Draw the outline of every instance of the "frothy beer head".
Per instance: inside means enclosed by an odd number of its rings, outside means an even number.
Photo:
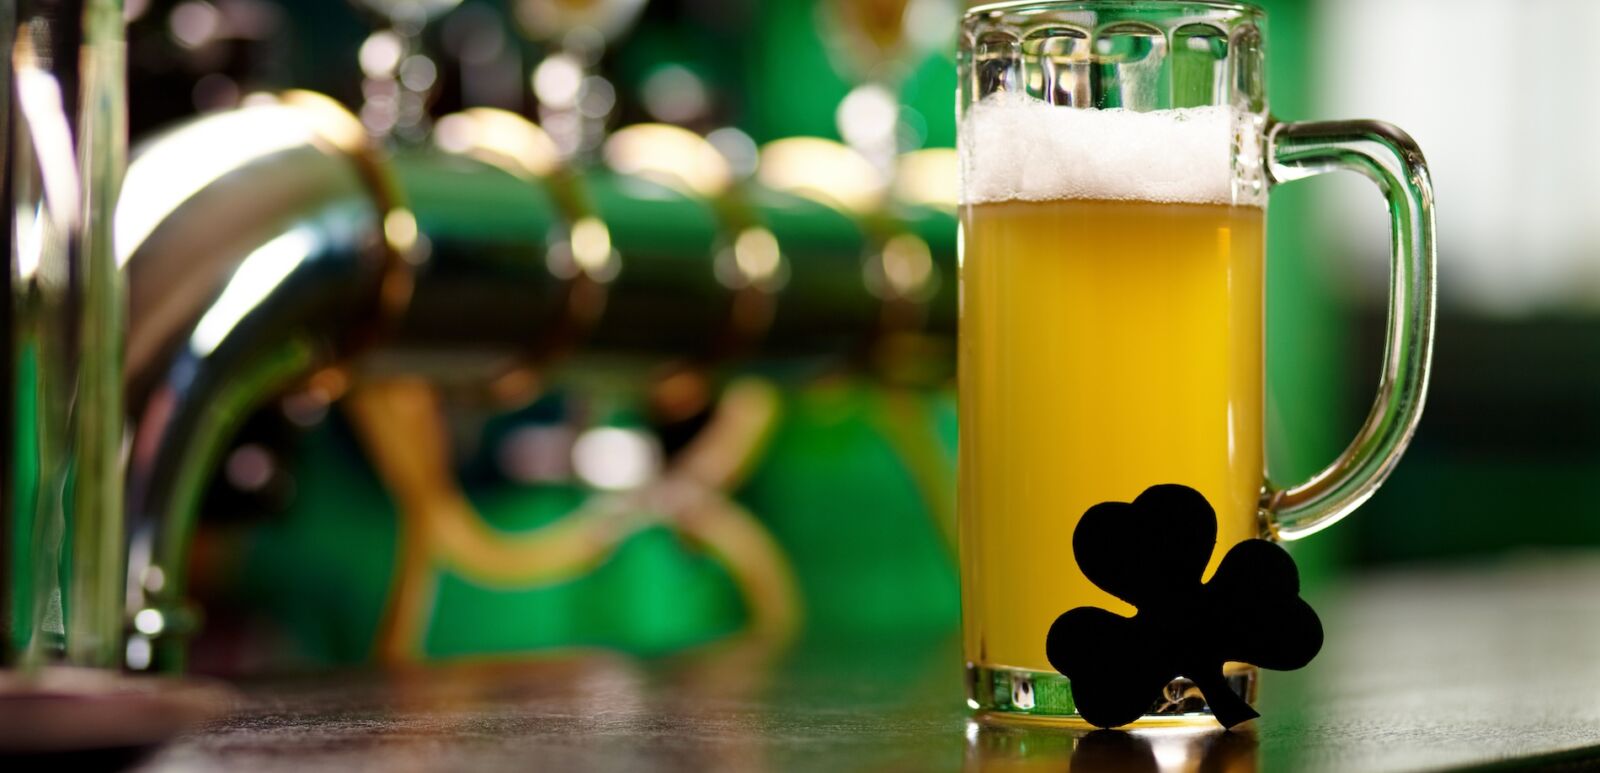
[[[1079,109],[1055,106],[1028,96],[1003,92],[990,95],[967,109],[960,130],[963,202],[973,204],[1012,201],[1043,201],[1069,199],[1122,200],[1164,203],[1235,204],[1231,155],[1234,111],[1224,105],[1142,112],[1119,109]]]

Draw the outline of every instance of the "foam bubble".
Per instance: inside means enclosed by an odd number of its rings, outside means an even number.
[[[1233,203],[1231,152],[1234,112],[1224,105],[1143,112],[1115,109],[1094,110],[1058,107],[1024,95],[997,92],[968,108],[959,131],[964,203],[1074,199],[1133,200],[1169,203]]]

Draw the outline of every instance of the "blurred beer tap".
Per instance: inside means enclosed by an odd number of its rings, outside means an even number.
[[[332,399],[347,380],[331,369],[391,326],[410,296],[411,264],[404,259],[418,240],[415,218],[398,204],[398,187],[358,120],[330,99],[306,93],[292,93],[178,126],[134,156],[116,215],[118,257],[128,279],[130,318],[125,382],[135,426],[128,465],[127,619],[136,622],[126,645],[126,664],[133,669],[181,665],[181,642],[199,622],[185,599],[186,571],[200,496],[227,441],[261,401],[308,381]]]
[[[659,123],[630,125],[613,133],[604,144],[603,158],[610,170],[662,185],[684,197],[706,203],[717,223],[717,235],[710,246],[711,260],[705,268],[730,297],[722,327],[709,337],[700,349],[681,360],[669,363],[657,372],[647,397],[651,413],[666,434],[676,436],[706,412],[715,396],[711,371],[717,364],[744,355],[757,346],[774,318],[777,299],[790,274],[789,263],[773,233],[749,202],[748,174],[738,174],[729,159],[706,138],[684,128]]]
[[[498,12],[470,2],[442,21],[446,67],[461,66],[459,96],[449,68],[404,82],[424,23],[456,5],[362,1],[390,23],[361,46],[366,99],[358,119],[326,97],[296,91],[199,117],[148,140],[135,157],[119,220],[119,251],[132,291],[128,383],[136,425],[129,472],[128,619],[140,620],[126,650],[133,668],[179,668],[199,612],[186,599],[188,560],[205,485],[248,414],[284,394],[321,410],[344,395],[369,443],[449,443],[448,432],[409,433],[374,407],[393,395],[455,411],[503,411],[567,385],[573,407],[563,426],[575,439],[633,433],[660,445],[662,490],[702,492],[666,513],[673,527],[708,545],[759,537],[726,495],[762,446],[750,433],[770,425],[780,399],[767,382],[733,379],[738,371],[791,380],[863,365],[901,385],[944,383],[954,319],[953,159],[931,151],[905,156],[892,176],[850,146],[815,138],[779,140],[761,150],[744,134],[702,111],[682,126],[641,123],[605,134],[618,94],[599,69],[604,51],[640,15],[642,0],[527,0],[512,6],[522,30],[548,48],[528,80],[540,122],[529,121],[506,94],[428,122],[426,95],[445,73],[446,100],[467,95],[467,65],[502,71],[522,54],[503,38],[479,57],[468,41],[486,41]],[[443,447],[427,467],[434,481],[401,507],[413,523],[472,523],[460,508],[441,522],[437,502],[461,502]],[[385,482],[411,487],[417,467],[381,448],[368,456],[393,467]],[[407,653],[418,611],[405,601],[390,652]],[[606,416],[634,411],[642,398],[646,425],[611,431]],[[928,437],[890,427],[891,443],[926,446]],[[915,405],[888,415],[915,423]],[[443,421],[418,410],[414,427]],[[726,472],[702,480],[707,459]]]
[[[229,440],[251,411],[289,390],[330,402],[355,383],[413,375],[447,387],[492,386],[511,370],[529,374],[516,400],[542,391],[558,353],[567,361],[561,372],[622,386],[667,363],[693,361],[743,320],[742,303],[758,309],[742,333],[750,366],[793,378],[829,370],[879,328],[883,305],[861,278],[862,229],[853,211],[824,205],[761,174],[721,195],[739,197],[747,220],[724,219],[692,189],[715,194],[727,180],[692,177],[667,186],[662,173],[629,166],[619,141],[612,172],[570,169],[539,128],[510,112],[478,109],[440,119],[434,145],[382,155],[357,119],[324,96],[294,93],[192,120],[148,141],[134,157],[118,216],[119,252],[130,285],[129,406],[137,420],[129,466],[128,618],[146,622],[129,638],[128,663],[135,668],[182,666],[183,641],[199,622],[186,599],[188,557],[203,490]],[[943,293],[933,298],[929,320],[942,336],[953,328],[953,300]],[[698,153],[711,152],[703,138],[654,132]],[[954,263],[950,245],[940,244],[938,261]]]
[[[775,140],[760,150],[757,177],[763,185],[805,197],[847,214],[862,227],[865,239],[858,268],[862,282],[882,304],[872,348],[861,353],[886,375],[927,357],[901,355],[924,348],[929,341],[919,333],[929,323],[937,328],[951,320],[933,319],[954,291],[954,264],[941,262],[932,242],[949,238],[930,223],[942,221],[955,207],[955,151],[922,148],[926,131],[925,119],[912,108],[901,106],[901,89],[917,64],[947,44],[959,10],[952,0],[826,0],[815,7],[826,48],[837,72],[858,84],[839,102],[834,119],[843,144],[815,137],[794,137]]]
[[[891,182],[864,155],[848,145],[810,136],[779,139],[762,148],[756,179],[765,187],[808,199],[848,215],[858,226],[863,239],[856,268],[861,285],[880,305],[868,346],[857,354],[886,376],[910,363],[927,363],[916,351],[928,342],[923,332],[928,329],[940,330],[954,324],[954,244],[935,252],[931,242],[949,239],[938,226],[954,211],[955,171],[953,153],[946,151],[924,151],[906,156],[907,175]]]
[[[879,397],[881,430],[906,461],[928,513],[953,555],[955,548],[955,504],[946,484],[954,472],[954,460],[942,452],[926,426],[926,396],[913,386],[948,376],[949,370],[936,364],[951,360],[946,341],[927,333],[952,326],[957,269],[948,235],[938,225],[956,207],[956,159],[953,149],[922,149],[926,126],[923,117],[901,103],[901,89],[915,64],[948,43],[959,8],[948,0],[828,0],[817,7],[836,69],[859,84],[841,100],[834,118],[843,144],[816,138],[795,137],[774,141],[761,149],[757,177],[765,185],[811,199],[850,214],[863,231],[858,271],[861,282],[880,303],[878,318],[857,358],[887,385]]]

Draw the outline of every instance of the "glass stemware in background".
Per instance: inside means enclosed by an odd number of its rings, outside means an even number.
[[[13,117],[6,136],[12,152],[4,214],[10,219],[5,360],[7,467],[0,513],[0,598],[4,603],[3,663],[29,670],[50,662],[109,668],[121,661],[123,591],[122,362],[123,297],[112,242],[111,215],[124,164],[126,112],[122,6],[119,0],[61,0],[7,5],[17,15],[5,19],[4,42],[11,46],[4,75]]]
[[[549,54],[534,68],[530,82],[538,104],[538,122],[556,144],[565,158],[581,157],[598,149],[604,139],[605,127],[616,101],[614,85],[597,71],[608,44],[629,29],[642,10],[647,0],[516,0],[514,14],[527,37],[548,47]]]
[[[416,142],[425,138],[429,129],[427,109],[429,95],[437,79],[438,65],[421,50],[421,34],[428,23],[455,8],[462,0],[350,0],[353,4],[376,14],[388,22],[388,29],[376,32],[365,41],[359,51],[361,69],[365,76],[362,86],[364,101],[360,111],[361,121],[375,137],[396,136],[402,141]]]
[[[921,136],[909,136],[917,130],[908,123],[922,120],[920,116],[902,116],[901,89],[913,66],[932,51],[950,47],[960,7],[951,0],[828,0],[820,6],[825,30],[831,28],[829,53],[837,70],[859,83],[841,102],[835,117],[842,139],[867,158],[886,177],[892,178],[898,153],[919,149]]]

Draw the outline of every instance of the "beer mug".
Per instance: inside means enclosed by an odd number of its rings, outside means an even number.
[[[959,518],[964,640],[970,704],[979,710],[1073,717],[1070,686],[1046,659],[1046,635],[1057,616],[1076,606],[1096,606],[1129,617],[1135,609],[1088,582],[1071,558],[1073,531],[1085,509],[1105,501],[1131,501],[1152,484],[1180,483],[1200,491],[1216,510],[1218,539],[1205,578],[1233,545],[1251,538],[1297,539],[1325,528],[1358,507],[1393,469],[1420,417],[1428,376],[1434,307],[1434,227],[1429,173],[1413,140],[1393,126],[1373,121],[1279,122],[1267,111],[1261,9],[1235,2],[1144,0],[1008,2],[974,8],[964,18],[960,48],[961,261]],[[1376,402],[1355,440],[1336,461],[1307,482],[1284,488],[1264,482],[1263,411],[1264,214],[1269,192],[1278,183],[1334,170],[1354,170],[1375,181],[1389,204],[1393,254],[1387,345]],[[1209,711],[1182,678],[1149,713],[1193,715]],[[1230,663],[1226,681],[1247,700],[1253,696],[1254,668]]]

